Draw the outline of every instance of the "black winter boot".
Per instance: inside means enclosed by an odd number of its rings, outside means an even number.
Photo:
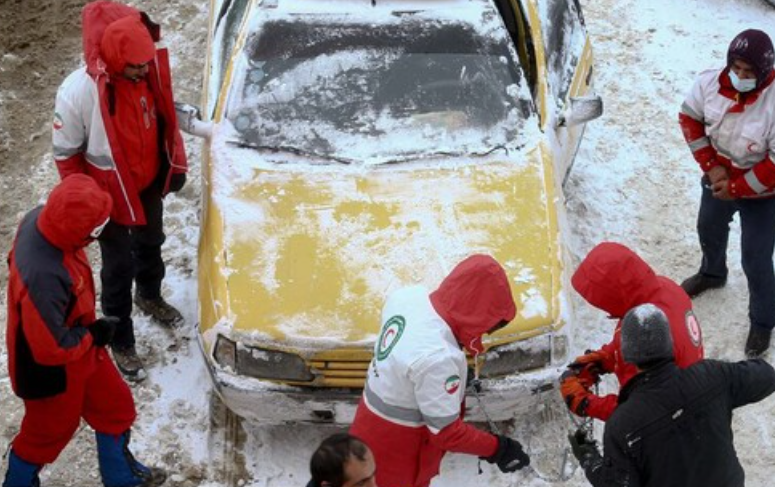
[[[132,382],[139,382],[145,379],[147,375],[142,362],[138,355],[134,346],[123,348],[113,346],[111,349],[114,361],[117,367],[125,379]]]
[[[706,275],[701,273],[698,273],[682,281],[681,286],[691,299],[708,290],[723,287],[726,283],[726,277],[715,277]]]
[[[769,349],[771,340],[772,331],[758,327],[751,326],[745,348],[745,353],[748,358],[759,358]]]
[[[161,297],[153,299],[143,297],[137,292],[134,297],[134,302],[137,308],[163,326],[170,328],[177,328],[183,325],[184,320],[180,312]]]

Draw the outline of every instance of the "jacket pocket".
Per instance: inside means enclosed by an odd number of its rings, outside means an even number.
[[[31,400],[48,398],[65,392],[67,384],[65,366],[48,366],[37,363],[34,359],[24,331],[23,324],[19,322],[18,334],[15,344],[16,348],[15,353],[16,394],[22,399]]]

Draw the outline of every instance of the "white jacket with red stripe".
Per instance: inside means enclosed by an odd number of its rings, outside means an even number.
[[[741,96],[729,85],[727,70],[704,70],[698,77],[681,108],[681,123],[686,140],[696,159],[704,171],[709,171],[714,166],[720,164],[730,168],[729,193],[736,197],[756,197],[771,196],[775,194],[775,127],[775,93],[771,75],[766,86],[760,91]]]
[[[449,326],[434,309],[429,298],[429,291],[416,285],[392,293],[383,309],[381,333],[375,347],[361,404],[350,432],[366,442],[372,450],[378,463],[377,480],[381,487],[423,487],[436,475],[445,450],[487,456],[494,454],[497,447],[497,438],[462,422],[462,413],[465,394],[467,366],[466,357]]]
[[[424,288],[418,286],[403,289],[391,296],[383,309],[382,318],[383,325],[380,337],[376,344],[364,392],[365,404],[371,411],[389,421],[414,427],[426,425],[435,434],[459,418],[465,389],[467,365],[465,355],[456,341],[451,329],[434,310],[429,299],[429,292]]]

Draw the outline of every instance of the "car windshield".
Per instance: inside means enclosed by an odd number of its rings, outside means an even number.
[[[454,155],[479,154],[513,144],[532,109],[532,102],[522,85],[521,71],[500,25],[477,26],[458,20],[432,20],[425,18],[397,18],[390,22],[315,21],[297,18],[266,21],[249,38],[235,78],[236,82],[228,103],[227,117],[236,129],[243,145],[353,162],[370,163],[393,162],[441,153]]]

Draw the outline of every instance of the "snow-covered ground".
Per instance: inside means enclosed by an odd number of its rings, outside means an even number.
[[[622,242],[640,253],[660,273],[679,281],[695,271],[700,261],[695,226],[699,198],[699,174],[677,127],[677,113],[684,95],[700,70],[724,64],[727,44],[741,29],[759,27],[775,37],[775,10],[762,0],[581,0],[595,51],[596,86],[606,105],[604,116],[590,124],[566,189],[573,259],[577,262],[597,243],[606,239]],[[216,404],[211,417],[211,386],[192,327],[171,335],[138,316],[139,350],[148,360],[150,379],[133,388],[139,412],[133,443],[138,458],[167,467],[173,474],[168,486],[203,486],[289,487],[306,484],[309,455],[316,444],[335,428],[308,425],[270,426],[241,424]],[[0,81],[14,70],[29,69],[25,76],[0,87],[0,149],[12,147],[0,163],[0,248],[5,253],[10,246],[8,232],[21,212],[34,206],[57,180],[49,150],[44,148],[54,89],[76,64],[78,43],[51,44],[67,52],[57,53],[55,68],[40,76],[40,67],[24,58],[27,45],[40,39],[39,16],[65,14],[84,1],[30,0],[28,24],[7,24],[29,32],[27,44],[22,31],[14,33],[22,41],[0,44]],[[165,289],[169,299],[183,311],[189,324],[196,323],[195,266],[200,142],[187,139],[192,167],[189,186],[168,201],[166,259],[170,263]],[[145,1],[133,1],[163,25],[172,53],[178,99],[199,102],[208,2],[200,0]],[[725,289],[710,292],[696,301],[696,311],[702,323],[707,357],[739,361],[747,331],[747,287],[739,263],[738,233],[736,226],[730,245],[730,278]],[[775,471],[775,399],[771,398],[737,411],[734,421],[737,451],[746,470],[749,487],[772,486],[771,474]],[[501,474],[485,463],[480,477],[475,458],[449,455],[433,487],[466,487],[474,485],[542,487],[551,484],[532,473]],[[99,486],[92,434],[87,426],[78,432],[59,460],[45,470],[44,485]],[[0,451],[5,451],[18,428],[22,412],[21,402],[10,393],[5,347],[0,348]],[[580,350],[607,342],[613,325],[603,314],[576,300],[575,346]],[[25,88],[20,80],[27,78],[44,87],[50,103],[31,115],[12,110]],[[520,425],[518,439],[563,451],[562,430],[548,432]],[[10,158],[36,146],[43,156],[24,165]],[[12,121],[32,116],[30,134],[19,135]],[[580,471],[562,486],[587,485]],[[35,53],[43,56],[52,46],[43,42]],[[5,295],[0,298],[0,322],[5,318]],[[4,284],[8,274],[3,265],[0,275]]]

